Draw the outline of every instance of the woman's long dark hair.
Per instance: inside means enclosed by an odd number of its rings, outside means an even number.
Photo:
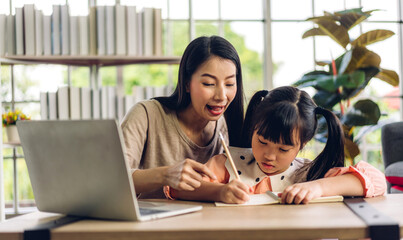
[[[333,167],[340,167],[344,166],[344,137],[342,128],[337,116],[330,111],[317,106],[312,99],[306,92],[290,86],[285,86],[269,91],[263,90],[256,93],[252,98],[249,103],[245,118],[244,127],[242,131],[242,140],[241,145],[244,147],[251,147],[252,136],[255,131],[269,141],[290,145],[294,145],[293,133],[297,131],[301,148],[309,141],[313,138],[317,129],[317,114],[323,115],[327,122],[328,134],[328,139],[324,149],[312,162],[307,175],[307,181],[323,178],[326,172]]]
[[[189,44],[185,50],[180,63],[177,86],[173,94],[168,97],[160,97],[154,98],[157,100],[163,105],[168,108],[178,111],[185,109],[191,102],[190,95],[186,90],[187,86],[189,86],[192,76],[199,67],[213,56],[215,56],[232,61],[236,67],[237,92],[234,99],[227,109],[224,114],[228,129],[230,146],[239,146],[240,136],[240,130],[243,124],[244,108],[243,103],[244,96],[242,80],[241,63],[237,52],[231,43],[219,36],[215,36],[207,37],[203,36],[195,39]]]

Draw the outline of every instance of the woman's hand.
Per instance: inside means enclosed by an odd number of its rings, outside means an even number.
[[[219,200],[225,203],[233,203],[240,204],[245,202],[249,200],[249,198],[250,188],[245,184],[240,181],[235,179],[230,182],[230,183],[222,185],[221,189],[219,193]]]
[[[167,168],[164,175],[165,183],[169,186],[177,190],[183,191],[192,191],[201,186],[201,182],[204,174],[212,179],[216,179],[216,177],[212,171],[207,167],[203,164],[202,164],[190,159],[185,159],[185,160]]]
[[[297,204],[304,203],[302,204],[307,204],[310,200],[323,196],[323,192],[322,185],[317,181],[309,181],[311,182],[298,183],[287,187],[281,194],[281,201],[282,203],[293,204],[291,203]]]

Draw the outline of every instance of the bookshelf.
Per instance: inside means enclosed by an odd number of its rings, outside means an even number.
[[[180,60],[180,57],[170,56],[151,56],[147,57],[123,56],[32,56],[4,56],[0,58],[0,62],[4,65],[33,64],[55,64],[75,66],[118,66],[134,64],[178,64]]]
[[[0,66],[11,66],[11,74],[14,75],[13,67],[16,65],[28,65],[53,64],[71,66],[79,66],[88,67],[91,69],[90,74],[90,80],[99,78],[99,68],[105,66],[121,66],[133,64],[178,64],[180,61],[180,57],[174,56],[129,56],[27,56],[0,56]],[[13,148],[13,154],[12,156],[14,169],[13,172],[13,176],[14,188],[13,186],[14,197],[13,206],[14,210],[13,214],[18,214],[22,212],[18,208],[19,205],[17,197],[17,187],[18,183],[16,173],[17,172],[16,161],[17,157],[16,152],[16,148],[21,146],[19,143],[12,144],[14,143],[1,142],[2,147],[0,151],[0,196],[0,222],[5,219],[4,185],[3,170],[3,148]],[[91,84],[92,88],[97,88],[102,85],[95,83],[97,84]],[[16,81],[12,75],[11,81]],[[2,135],[3,127],[0,133]]]

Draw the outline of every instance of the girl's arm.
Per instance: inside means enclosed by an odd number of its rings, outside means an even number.
[[[281,194],[281,201],[284,203],[293,203],[297,204],[302,203],[307,203],[311,200],[319,197],[328,196],[338,195],[349,196],[364,196],[364,189],[360,181],[357,177],[352,174],[345,174],[339,176],[324,178],[312,181],[302,183],[298,183],[287,187]]]
[[[322,196],[340,195],[347,196],[354,196],[373,197],[383,195],[386,191],[386,182],[384,174],[373,166],[365,162],[360,162],[353,166],[333,168],[328,171],[323,179],[319,179],[314,181],[297,184],[287,187],[283,193],[282,200],[287,203],[306,203],[314,198]]]
[[[216,182],[210,182],[202,181],[201,186],[193,191],[181,191],[174,189],[170,189],[170,196],[177,199],[189,200],[208,201],[212,201],[228,203],[235,203],[240,204],[245,202],[249,200],[249,196],[250,188],[245,184],[238,180],[234,180],[229,183],[225,184]]]

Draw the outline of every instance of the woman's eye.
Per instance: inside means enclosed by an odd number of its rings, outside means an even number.
[[[215,84],[207,83],[203,83],[204,86],[213,86]]]
[[[226,84],[227,87],[232,87],[236,85],[233,83],[229,84]]]

